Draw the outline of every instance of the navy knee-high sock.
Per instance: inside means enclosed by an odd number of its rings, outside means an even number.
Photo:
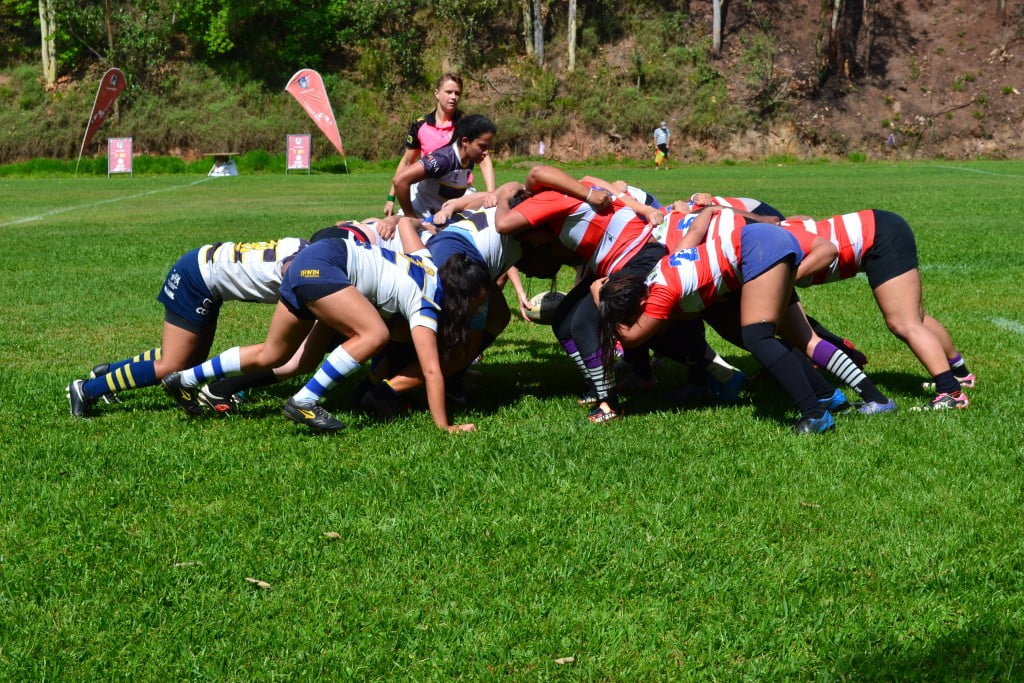
[[[776,380],[791,398],[803,417],[818,418],[824,416],[824,411],[804,370],[794,354],[775,337],[776,325],[765,322],[742,326],[741,333],[744,346]]]

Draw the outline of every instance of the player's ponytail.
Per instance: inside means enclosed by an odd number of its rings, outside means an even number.
[[[439,275],[444,293],[439,324],[439,347],[442,357],[447,358],[454,352],[465,346],[468,336],[469,321],[471,316],[470,303],[490,281],[488,271],[478,263],[474,262],[462,253],[455,253],[439,268]]]
[[[632,325],[639,317],[642,311],[642,302],[649,292],[643,276],[635,275],[627,275],[617,276],[613,275],[602,286],[599,291],[599,311],[600,315],[599,348],[604,366],[610,369],[614,363],[618,325]]]

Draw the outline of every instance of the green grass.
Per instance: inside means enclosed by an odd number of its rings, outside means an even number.
[[[897,415],[842,418],[836,433],[801,439],[787,433],[795,416],[773,385],[756,382],[738,406],[677,410],[648,395],[626,402],[627,419],[597,428],[574,402],[581,383],[545,328],[515,321],[485,357],[472,405],[455,416],[478,424],[478,433],[446,436],[422,410],[399,422],[381,423],[350,409],[347,380],[326,403],[351,426],[335,438],[310,437],[278,415],[294,383],[255,394],[236,419],[189,421],[156,388],[127,393],[123,405],[101,406],[88,422],[69,418],[63,388],[94,365],[157,346],[163,312],[154,299],[168,267],[187,249],[215,240],[305,236],[337,219],[377,214],[390,180],[386,173],[286,175],[9,178],[0,181],[0,230],[5,240],[0,307],[0,678],[11,680],[186,679],[561,679],[878,680],[1019,679],[1024,665],[1024,556],[1020,522],[1024,491],[1021,404],[1024,257],[1016,246],[1023,162],[915,164],[767,164],[674,168],[572,168],[572,172],[625,177],[667,199],[701,190],[763,199],[787,212],[824,216],[869,207],[891,209],[907,217],[917,236],[928,311],[946,324],[980,381],[968,412],[915,415],[925,370],[886,329],[863,278],[803,292],[809,311],[867,351],[871,376],[903,408]],[[215,349],[262,339],[271,307],[227,305]],[[748,355],[718,340],[714,346],[743,369],[755,368]],[[523,178],[523,167],[499,166],[499,181]],[[680,380],[678,370],[666,368],[662,385]],[[269,582],[269,591],[252,587],[247,576]]]

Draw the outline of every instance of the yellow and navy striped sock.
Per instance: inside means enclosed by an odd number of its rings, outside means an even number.
[[[158,382],[155,373],[155,361],[161,357],[161,349],[157,348],[142,353],[132,358],[121,360],[109,365],[107,373],[86,381],[83,387],[83,391],[88,397],[95,398],[110,393],[117,393],[125,390],[153,386]]]

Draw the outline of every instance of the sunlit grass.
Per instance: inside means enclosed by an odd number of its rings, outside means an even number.
[[[867,352],[871,377],[902,407],[897,415],[841,418],[837,432],[812,439],[788,434],[794,416],[769,382],[754,382],[740,405],[681,410],[650,396],[628,398],[623,421],[595,428],[575,401],[581,382],[545,328],[515,320],[487,354],[460,420],[477,422],[477,434],[441,434],[422,410],[399,422],[381,423],[352,409],[346,381],[327,400],[350,428],[333,438],[312,437],[279,416],[280,405],[294,383],[255,393],[236,419],[189,421],[156,389],[133,392],[87,421],[70,419],[63,388],[99,362],[125,357],[158,345],[163,310],[154,298],[168,268],[185,250],[212,241],[305,236],[335,220],[379,214],[390,179],[386,173],[253,175],[207,180],[201,175],[4,179],[0,184],[0,228],[5,236],[0,304],[0,676],[11,680],[356,678],[475,679],[1010,679],[1019,677],[1024,641],[1024,553],[1019,525],[1024,488],[1020,387],[1024,314],[1018,293],[1024,258],[1014,244],[1024,163],[933,163],[911,164],[770,164],[672,168],[573,168],[611,179],[621,176],[667,200],[699,191],[757,197],[787,212],[824,216],[873,206],[905,215],[918,237],[927,309],[948,327],[980,381],[967,412],[915,415],[925,370],[887,330],[862,278],[801,293],[810,311]],[[228,304],[223,311],[216,349],[262,339],[271,307]],[[715,348],[744,369],[756,369],[748,355],[718,340]],[[499,181],[523,178],[523,167],[499,166]],[[664,368],[663,388],[681,380],[678,368]],[[532,293],[548,283],[527,281]]]

